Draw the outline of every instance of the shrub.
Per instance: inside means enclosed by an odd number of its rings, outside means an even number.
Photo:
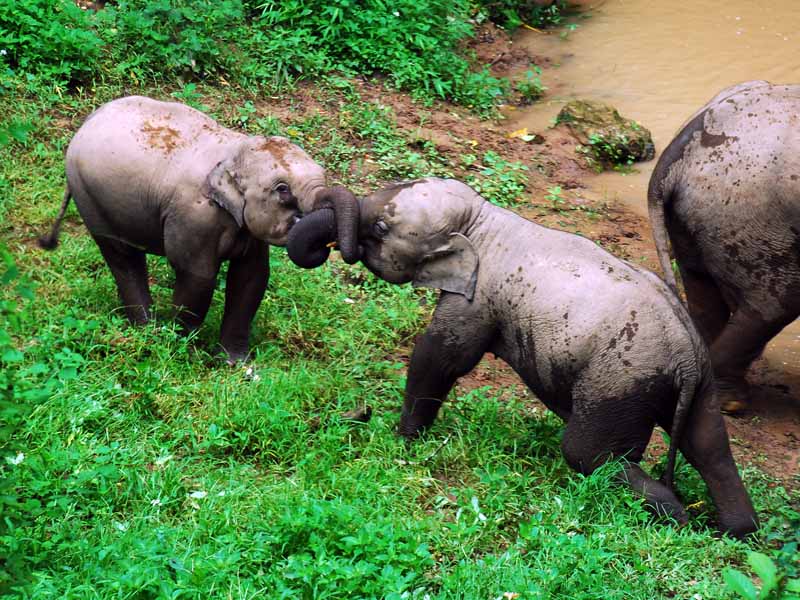
[[[21,75],[37,76],[59,82],[71,82],[85,78],[94,72],[103,42],[91,28],[87,15],[72,2],[65,0],[0,0],[0,66],[5,65]]]
[[[475,59],[463,48],[463,41],[473,33],[468,0],[399,0],[390,4],[379,0],[260,0],[121,0],[96,13],[80,11],[71,0],[0,0],[0,60],[18,73],[40,78],[49,83],[88,83],[100,77],[116,81],[195,79],[224,76],[233,84],[279,87],[299,78],[318,76],[334,69],[349,74],[386,74],[391,84],[424,99],[447,98],[486,113],[511,89],[507,80],[494,77],[485,69],[476,69]]]
[[[111,49],[111,69],[123,76],[132,72],[141,77],[185,76],[199,77],[223,71],[237,72],[234,43],[246,35],[244,11],[240,0],[120,0],[117,6],[110,5],[96,16],[101,34]]]
[[[543,6],[533,0],[476,0],[476,8],[494,22],[504,27],[514,29],[524,24],[535,27],[544,27],[556,25],[561,22],[563,14],[567,7],[567,1],[559,0],[548,6]]]

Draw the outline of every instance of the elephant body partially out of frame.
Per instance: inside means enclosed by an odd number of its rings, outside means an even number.
[[[340,232],[340,247],[346,260],[353,263],[358,257],[351,245],[358,222],[356,198],[342,187],[327,188],[325,170],[297,146],[280,137],[249,136],[223,127],[202,113],[182,104],[131,96],[107,103],[90,115],[72,139],[66,154],[67,188],[60,214],[51,233],[40,240],[42,247],[53,248],[57,242],[59,226],[71,197],[113,274],[128,318],[135,323],[147,322],[152,313],[145,254],[165,255],[176,273],[173,302],[179,309],[179,320],[187,331],[200,326],[208,310],[222,261],[229,260],[224,315],[220,335],[221,345],[231,360],[247,356],[251,322],[266,290],[269,275],[268,244],[285,245],[290,228],[304,214],[326,206],[334,207]]]
[[[671,244],[684,286],[689,312],[708,344],[724,410],[734,412],[747,408],[749,392],[744,373],[769,341],[800,314],[800,85],[772,85],[764,81],[751,81],[725,89],[695,114],[662,154],[651,177],[648,193],[649,212],[658,252],[668,285],[677,291],[668,248]]]

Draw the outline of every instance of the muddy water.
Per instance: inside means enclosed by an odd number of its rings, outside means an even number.
[[[800,83],[800,0],[728,0],[663,1],[659,0],[607,0],[603,2],[583,2],[591,18],[577,20],[579,27],[566,37],[527,31],[521,32],[514,42],[530,49],[535,54],[554,58],[558,66],[544,70],[543,82],[548,87],[547,100],[526,110],[509,113],[511,130],[526,127],[531,131],[539,131],[548,127],[566,99],[581,98],[605,101],[616,107],[622,115],[636,120],[651,130],[657,151],[662,151],[688,117],[726,86],[746,80],[765,79],[774,83]],[[646,191],[649,178],[656,161],[637,164],[637,174],[608,173],[591,178],[587,183],[592,194],[625,203],[635,211],[646,216]],[[765,356],[770,365],[790,374],[795,392],[800,392],[800,319],[788,327],[768,346]]]

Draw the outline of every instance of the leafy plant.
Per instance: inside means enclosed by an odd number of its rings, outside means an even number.
[[[25,0],[15,1],[5,0],[0,3],[0,67],[6,65],[13,71],[24,77],[38,76],[59,83],[70,83],[85,78],[94,71],[101,52],[102,40],[90,27],[87,15],[73,2],[65,0]]]
[[[520,163],[506,160],[493,151],[489,151],[484,154],[478,175],[469,175],[465,181],[486,199],[502,207],[512,207],[518,204],[524,194],[528,180],[528,167]]]
[[[564,0],[558,0],[547,6],[533,0],[474,0],[475,10],[486,15],[493,21],[504,27],[515,29],[523,25],[535,27],[546,27],[560,24],[567,9],[568,3]]]
[[[800,579],[790,579],[779,571],[774,561],[763,553],[750,551],[747,555],[747,562],[761,581],[761,589],[756,588],[755,584],[742,572],[732,568],[726,568],[723,572],[723,577],[728,589],[744,600],[800,600]]]
[[[521,97],[523,104],[529,104],[539,99],[543,95],[546,88],[542,83],[540,78],[541,74],[541,70],[538,66],[534,66],[526,72],[524,79],[519,80],[514,83],[514,89]]]
[[[566,201],[563,195],[563,189],[559,186],[554,186],[549,188],[548,189],[545,198],[552,206],[555,209],[562,205],[564,205]]]

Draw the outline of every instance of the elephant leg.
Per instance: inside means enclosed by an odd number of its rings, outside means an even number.
[[[224,314],[221,329],[220,340],[230,362],[247,358],[251,324],[267,288],[269,276],[269,246],[262,242],[253,240],[245,254],[239,258],[230,260],[226,283],[226,294]]]
[[[466,374],[476,366],[489,346],[493,328],[479,317],[469,318],[474,309],[463,297],[443,292],[431,323],[415,345],[408,370],[405,397],[399,429],[399,434],[412,439],[432,424],[442,404],[458,378]]]
[[[649,404],[638,399],[623,403],[617,398],[600,399],[592,398],[585,400],[575,397],[572,414],[569,418],[562,441],[562,452],[567,462],[574,470],[587,475],[612,458],[622,458],[624,467],[618,477],[619,482],[628,486],[637,494],[644,498],[647,506],[657,514],[670,517],[680,524],[688,523],[688,517],[682,504],[672,490],[643,471],[639,464],[650,438],[655,420],[649,413]],[[587,413],[586,406],[592,407]]]
[[[187,270],[176,268],[176,280],[173,295],[173,304],[178,310],[178,320],[185,333],[189,334],[201,325],[209,309],[216,284],[216,278],[201,277],[193,274]]]
[[[95,236],[95,240],[114,277],[126,316],[132,324],[145,324],[151,317],[152,298],[149,289],[146,256],[144,252],[121,242],[107,238]]]
[[[687,307],[693,321],[708,345],[712,344],[720,334],[727,323],[730,316],[730,310],[715,282],[706,274],[690,269],[681,268],[681,275],[687,299]]]
[[[679,443],[680,450],[705,481],[717,510],[719,529],[740,539],[758,528],[758,520],[750,499],[740,477],[730,449],[729,441],[724,421],[719,409],[719,399],[714,396],[715,392],[712,388],[693,403],[684,434]],[[667,431],[671,431],[671,422],[661,423]]]
[[[745,378],[745,374],[752,361],[760,355],[767,343],[785,327],[793,319],[781,318],[765,321],[743,303],[734,313],[721,333],[710,347],[710,354],[723,411],[730,412],[740,411],[748,407],[748,386]]]

